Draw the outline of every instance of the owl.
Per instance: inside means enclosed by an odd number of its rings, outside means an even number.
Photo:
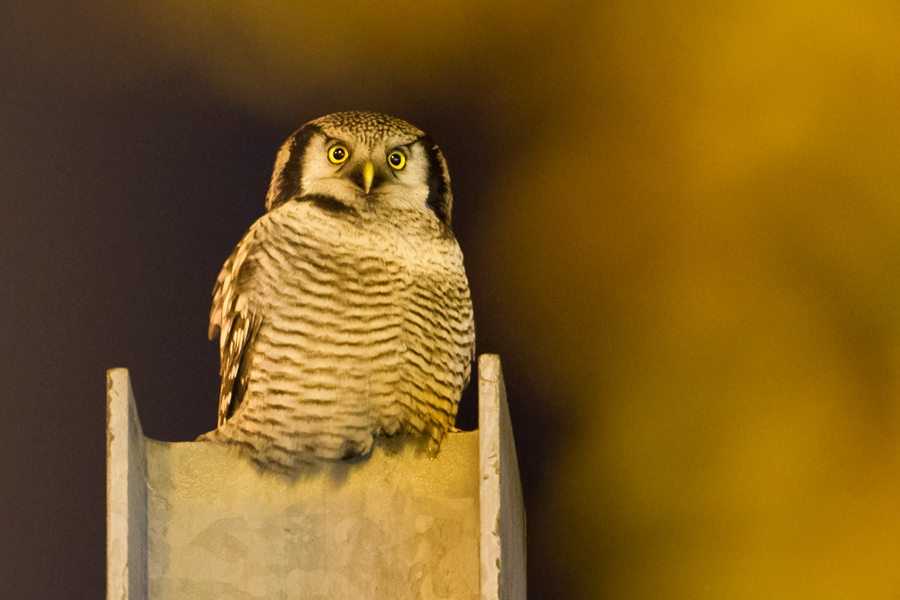
[[[250,227],[222,268],[214,288],[209,331],[210,340],[219,335],[221,373],[217,429],[202,436],[201,440],[232,443],[261,467],[290,472],[320,460],[348,458],[368,454],[377,435],[415,434],[434,452],[454,424],[461,393],[468,382],[474,353],[473,312],[462,253],[451,229],[452,194],[446,161],[431,137],[402,120],[367,112],[340,112],[311,121],[292,134],[279,150],[266,200],[266,213]]]

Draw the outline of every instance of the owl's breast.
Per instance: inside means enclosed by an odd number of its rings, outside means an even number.
[[[249,258],[253,261],[253,300],[270,320],[291,322],[294,328],[302,328],[304,335],[320,338],[328,336],[336,339],[343,335],[379,330],[398,313],[395,307],[406,283],[403,254],[394,243],[358,219],[338,219],[308,204],[298,203],[297,207],[265,222],[259,245]]]
[[[369,432],[427,431],[437,441],[452,426],[461,390],[468,378],[474,336],[471,307],[461,254],[453,238],[423,236],[392,223],[376,223],[366,219],[338,218],[308,203],[273,210],[259,221],[245,260],[246,272],[239,286],[253,312],[262,316],[248,371],[247,396],[237,423],[264,422],[286,432],[308,432],[328,421],[328,433],[338,439],[365,439]]]

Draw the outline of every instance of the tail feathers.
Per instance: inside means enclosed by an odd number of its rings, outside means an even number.
[[[278,439],[259,432],[246,431],[239,427],[232,426],[230,421],[223,426],[199,436],[195,441],[233,445],[244,456],[263,469],[290,474],[296,474],[310,466],[328,461],[357,458],[371,453],[374,440],[370,433],[357,432],[351,436],[324,433],[301,435],[282,436]]]
[[[285,436],[277,440],[260,432],[251,432],[235,426],[229,421],[223,426],[199,436],[195,441],[233,445],[240,453],[262,469],[289,475],[297,475],[315,465],[331,461],[347,460],[367,456],[373,451],[374,437],[369,433],[358,431],[349,436],[325,433]],[[389,438],[396,438],[403,443],[415,443],[432,458],[436,457],[449,429],[439,420],[425,420],[415,416],[408,425],[392,433],[382,430],[382,435]],[[454,427],[450,427],[449,431],[459,431]]]
[[[219,427],[218,428],[201,435],[196,438],[195,442],[207,442],[222,443],[228,441],[222,438]]]

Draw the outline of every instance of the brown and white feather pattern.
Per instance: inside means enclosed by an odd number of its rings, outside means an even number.
[[[335,459],[368,453],[377,434],[425,433],[435,450],[454,423],[461,391],[468,382],[474,351],[474,329],[471,303],[461,253],[448,225],[435,218],[376,204],[357,210],[340,210],[328,203],[300,195],[276,206],[253,225],[224,265],[215,287],[209,336],[220,335],[222,388],[220,394],[219,427],[204,439],[236,443],[253,460],[267,467],[290,470],[317,459]]]

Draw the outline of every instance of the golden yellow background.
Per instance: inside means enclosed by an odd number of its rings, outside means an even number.
[[[481,351],[499,352],[524,393],[510,399],[517,436],[529,505],[529,585],[531,598],[816,599],[900,597],[900,4],[893,0],[602,2],[340,2],[169,0],[124,5],[100,0],[33,11],[17,0],[6,43],[20,62],[11,81],[34,97],[98,104],[130,94],[171,73],[187,74],[202,97],[290,132],[303,121],[340,108],[373,108],[404,117],[448,140],[459,122],[466,137],[451,140],[450,173],[471,195],[457,195],[457,227],[473,282]],[[542,436],[542,414],[557,432]]]

